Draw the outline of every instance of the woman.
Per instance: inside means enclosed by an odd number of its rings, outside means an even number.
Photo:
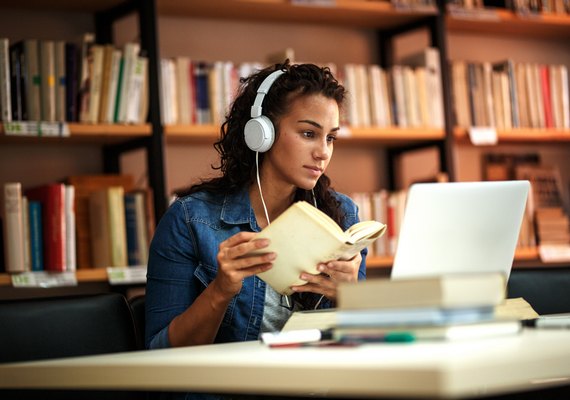
[[[276,255],[272,252],[254,256],[244,256],[253,250],[268,246],[267,240],[251,240],[255,233],[261,230],[297,200],[306,200],[331,216],[344,230],[358,221],[357,208],[349,198],[332,190],[329,179],[324,173],[330,161],[340,122],[340,110],[345,98],[345,90],[327,69],[310,64],[292,65],[287,63],[262,70],[243,80],[240,90],[221,129],[221,137],[215,146],[220,155],[221,176],[194,185],[182,192],[161,219],[151,244],[148,268],[146,295],[146,343],[148,348],[156,348],[251,340],[257,340],[261,332],[279,330],[294,310],[331,307],[335,303],[337,283],[365,279],[365,251],[348,261],[332,260],[319,266],[320,275],[301,274],[307,284],[293,287],[294,293],[291,299],[281,297],[255,275],[271,268]],[[246,143],[243,130],[252,116],[267,118],[275,131],[274,142],[251,150]],[[248,134],[256,134],[256,128],[248,127]]]

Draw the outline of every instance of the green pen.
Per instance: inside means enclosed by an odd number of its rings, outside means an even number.
[[[413,342],[417,339],[413,333],[409,332],[401,331],[403,332],[393,332],[385,334],[383,338],[383,341],[391,343],[396,343]]]

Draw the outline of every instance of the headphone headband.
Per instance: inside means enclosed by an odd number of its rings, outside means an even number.
[[[257,90],[257,94],[254,103],[251,108],[251,118],[256,118],[262,116],[262,103],[266,94],[267,94],[270,88],[278,77],[286,72],[283,70],[276,70],[266,77]]]

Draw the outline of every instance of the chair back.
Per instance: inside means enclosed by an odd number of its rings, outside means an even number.
[[[2,326],[0,330],[0,362],[24,361],[119,352],[137,350],[137,340],[134,322],[128,302],[123,295],[116,293],[106,293],[102,294],[76,297],[37,299],[0,302],[0,319]]]

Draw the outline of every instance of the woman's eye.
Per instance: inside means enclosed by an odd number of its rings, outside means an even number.
[[[303,134],[303,136],[309,138],[313,138],[315,136],[314,132],[310,131],[304,131]]]
[[[327,141],[332,143],[333,142],[337,140],[337,137],[332,135],[328,136],[327,137]]]

